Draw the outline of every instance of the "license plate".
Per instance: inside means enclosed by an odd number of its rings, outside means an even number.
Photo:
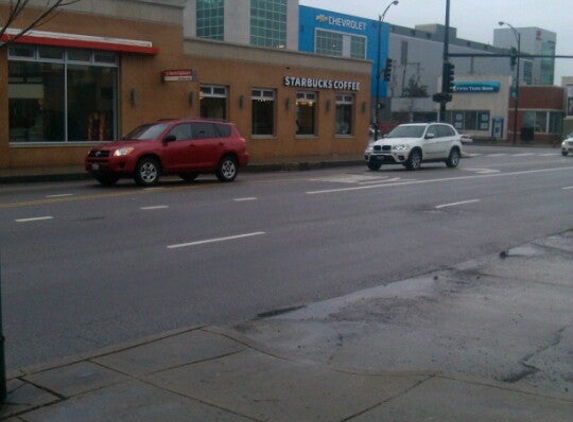
[[[95,171],[99,170],[100,166],[99,163],[92,163],[91,165],[91,169]]]

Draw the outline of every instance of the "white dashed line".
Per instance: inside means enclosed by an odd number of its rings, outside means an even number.
[[[569,190],[573,189],[573,186],[567,186],[569,187],[564,187],[561,189],[565,190]]]
[[[152,210],[165,209],[170,208],[166,205],[157,205],[155,206],[149,206],[139,208],[142,210]]]
[[[53,195],[47,195],[46,198],[55,198],[70,197],[75,195],[73,194],[55,194]]]
[[[469,200],[452,203],[446,204],[442,204],[435,207],[436,209],[440,209],[448,207],[452,207],[462,205],[479,202],[481,201],[478,199],[472,199],[474,200]]]
[[[246,197],[242,198],[235,198],[234,201],[237,202],[254,201],[255,201],[259,198],[255,197]]]
[[[51,216],[43,216],[41,217],[34,217],[30,218],[16,219],[15,221],[19,223],[33,222],[40,221],[51,220],[54,218]]]
[[[200,245],[205,244],[221,242],[240,239],[250,237],[258,236],[266,234],[266,232],[254,232],[250,233],[232,236],[217,238],[198,241],[186,243],[178,244],[167,246],[168,249],[172,249],[188,247]]]

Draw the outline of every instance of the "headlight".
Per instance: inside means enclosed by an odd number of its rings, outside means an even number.
[[[394,145],[392,148],[393,151],[403,151],[408,149],[408,146],[404,144],[399,144],[401,145]]]
[[[366,153],[371,153],[373,149],[373,144],[370,144],[366,147],[365,152]]]
[[[135,149],[132,147],[126,147],[124,148],[120,148],[114,151],[113,156],[116,157],[120,157],[129,155]]]

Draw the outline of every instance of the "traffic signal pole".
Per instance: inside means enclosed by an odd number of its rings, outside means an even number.
[[[446,120],[446,104],[448,100],[448,95],[450,92],[449,69],[449,43],[450,21],[450,0],[446,0],[446,11],[445,24],[444,45],[443,57],[442,78],[442,97],[440,98],[440,102],[439,121],[442,122]]]

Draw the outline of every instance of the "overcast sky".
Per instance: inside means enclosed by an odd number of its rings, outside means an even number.
[[[450,26],[457,28],[457,37],[485,43],[493,44],[493,30],[499,28],[498,21],[505,21],[516,27],[537,27],[557,33],[556,55],[573,55],[573,0],[450,0]],[[446,7],[446,0],[399,0],[399,4],[391,7],[386,14],[384,22],[412,28],[417,24],[445,23]],[[376,19],[392,1],[390,0],[298,0],[301,5],[334,11],[345,14]],[[561,85],[561,76],[573,76],[573,59],[557,59],[555,85]]]

